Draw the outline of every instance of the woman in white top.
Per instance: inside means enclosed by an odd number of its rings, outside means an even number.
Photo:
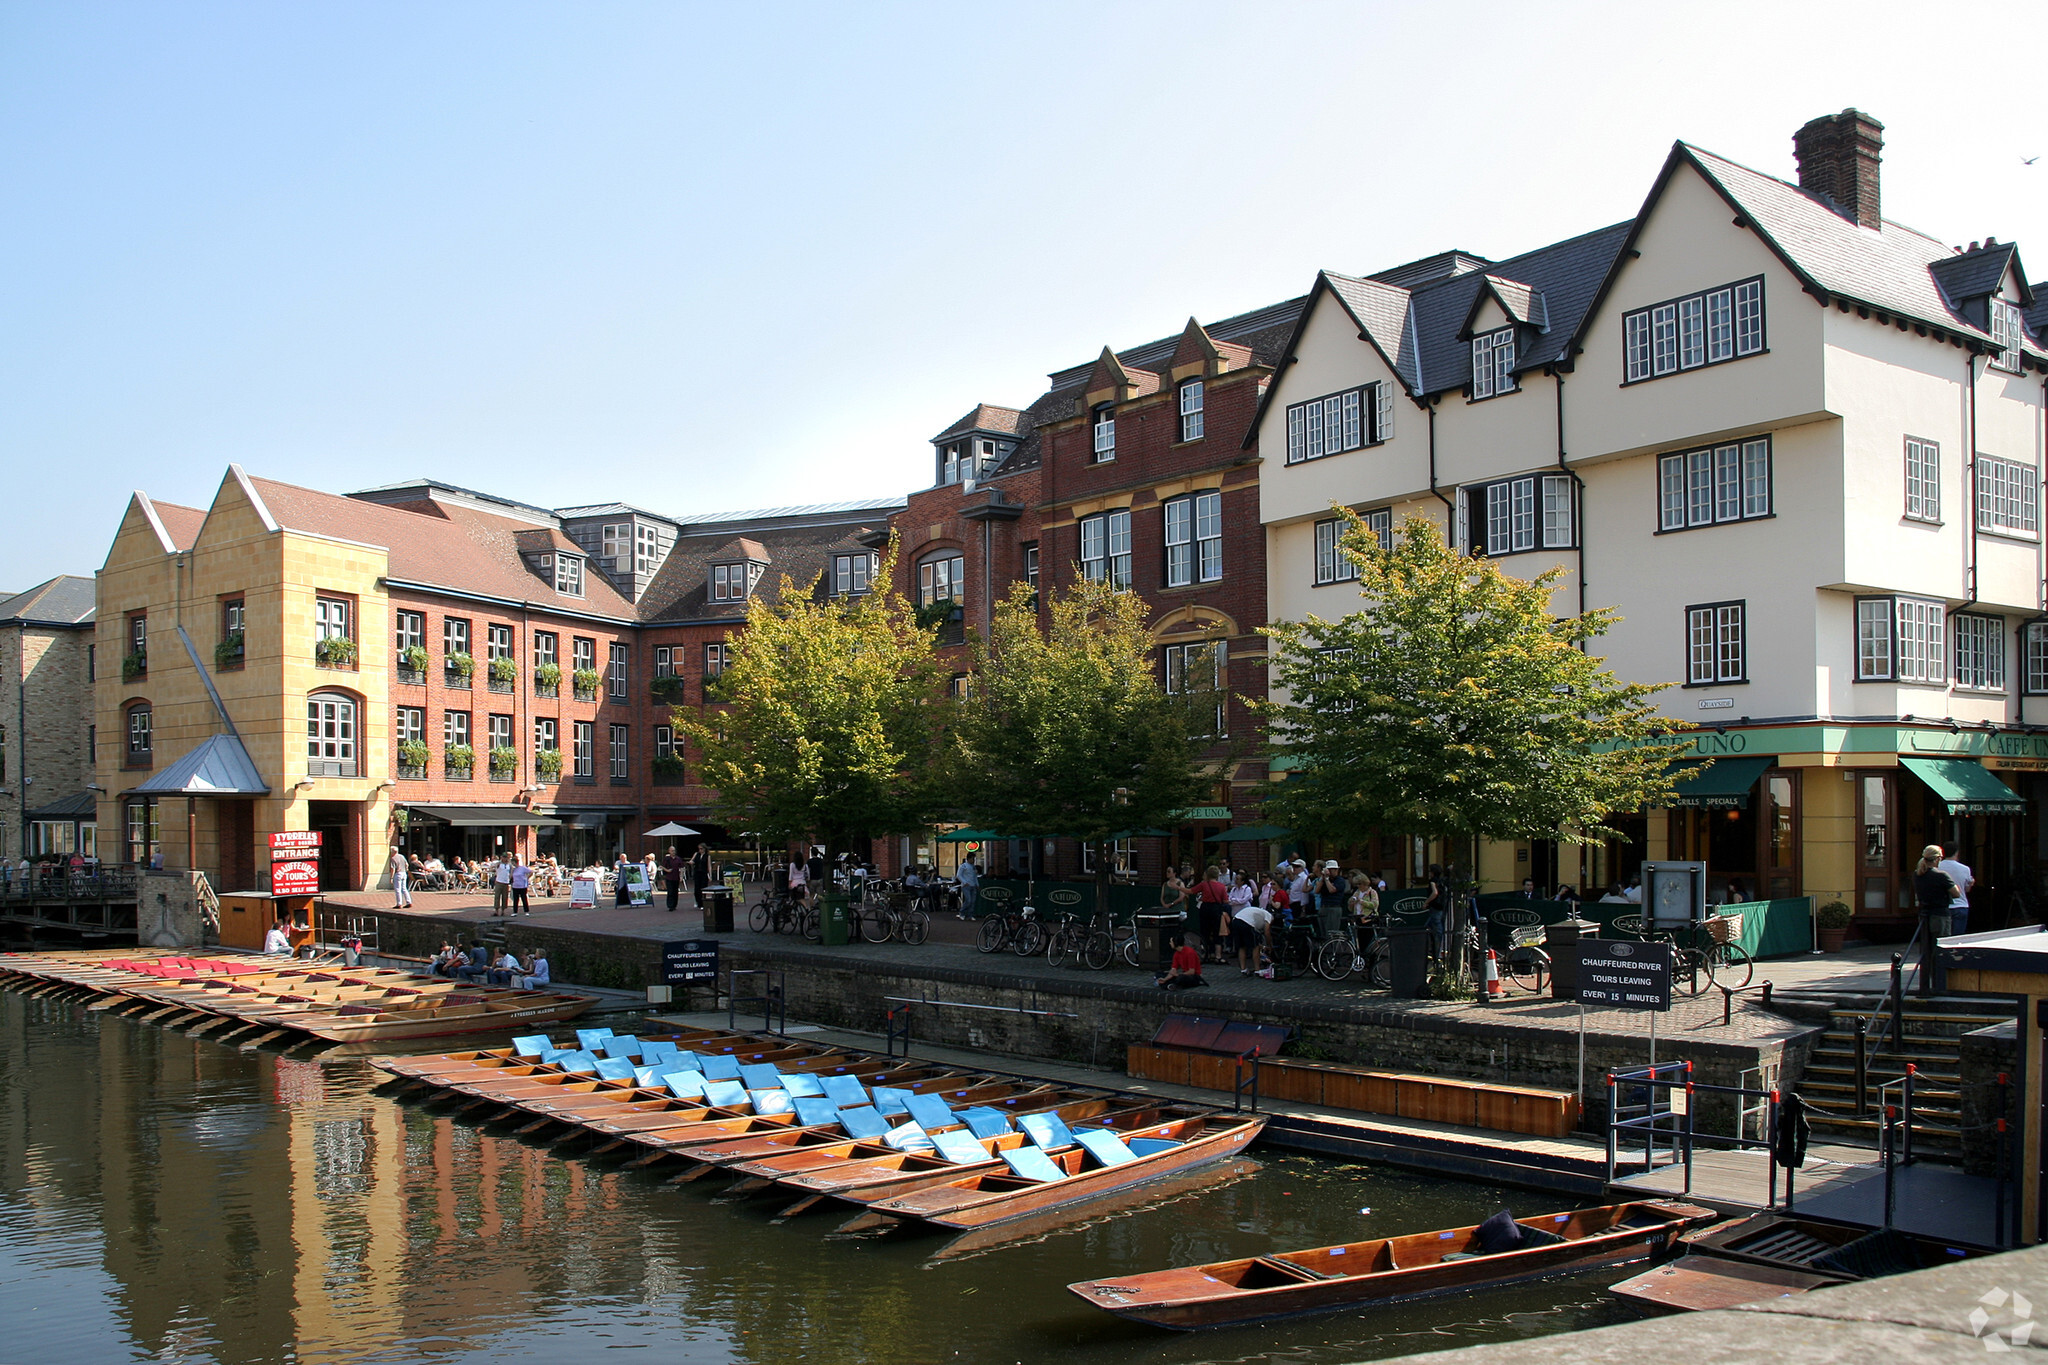
[[[288,936],[281,924],[274,924],[266,935],[263,952],[267,954],[291,955],[292,949]]]
[[[544,949],[536,949],[532,959],[525,969],[525,975],[515,978],[514,984],[521,988],[530,990],[550,984],[551,976]]]
[[[787,880],[790,895],[800,900],[808,901],[808,867],[802,860],[792,860],[788,865]]]

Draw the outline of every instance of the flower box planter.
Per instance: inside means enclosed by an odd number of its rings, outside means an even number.
[[[344,637],[331,637],[316,642],[315,651],[316,663],[323,667],[334,668],[355,668],[359,648],[354,640]]]

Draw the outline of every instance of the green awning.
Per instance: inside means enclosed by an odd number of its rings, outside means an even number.
[[[936,842],[986,842],[998,840],[1004,836],[991,832],[968,829],[957,829],[937,836]]]
[[[1929,786],[1953,814],[2019,814],[2024,812],[2026,800],[1973,759],[1931,758],[1901,755],[1899,763]]]
[[[1774,756],[1765,756],[1717,759],[1702,770],[1696,762],[1679,764],[1691,774],[1680,776],[1674,798],[1668,803],[1672,807],[1743,809],[1748,806],[1748,795],[1758,778],[1777,761]]]

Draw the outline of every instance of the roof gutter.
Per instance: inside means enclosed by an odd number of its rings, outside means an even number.
[[[386,589],[404,589],[432,594],[458,600],[525,611],[538,610],[552,615],[604,625],[637,627],[647,624],[631,618],[613,618],[548,604],[539,604],[523,599],[508,599],[421,582],[386,577],[380,581]]]

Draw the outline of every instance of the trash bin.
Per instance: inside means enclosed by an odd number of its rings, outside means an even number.
[[[820,899],[820,914],[821,942],[828,946],[840,946],[850,942],[850,897],[842,893],[825,893]]]
[[[704,930],[708,933],[731,933],[734,929],[734,896],[731,888],[722,884],[707,884],[703,891]]]
[[[1429,948],[1431,943],[1431,932],[1424,926],[1394,926],[1386,930],[1389,948],[1388,969],[1391,994],[1397,998],[1420,998],[1427,989]]]
[[[1139,962],[1141,966],[1150,965],[1162,971],[1169,966],[1178,941],[1183,920],[1181,915],[1140,914],[1132,916],[1138,941]]]
[[[1597,938],[1600,927],[1597,923],[1579,918],[1569,918],[1545,926],[1544,947],[1551,957],[1550,978],[1553,999],[1572,1000],[1577,998],[1577,957],[1569,949],[1582,940]],[[1562,947],[1564,952],[1556,951]]]

